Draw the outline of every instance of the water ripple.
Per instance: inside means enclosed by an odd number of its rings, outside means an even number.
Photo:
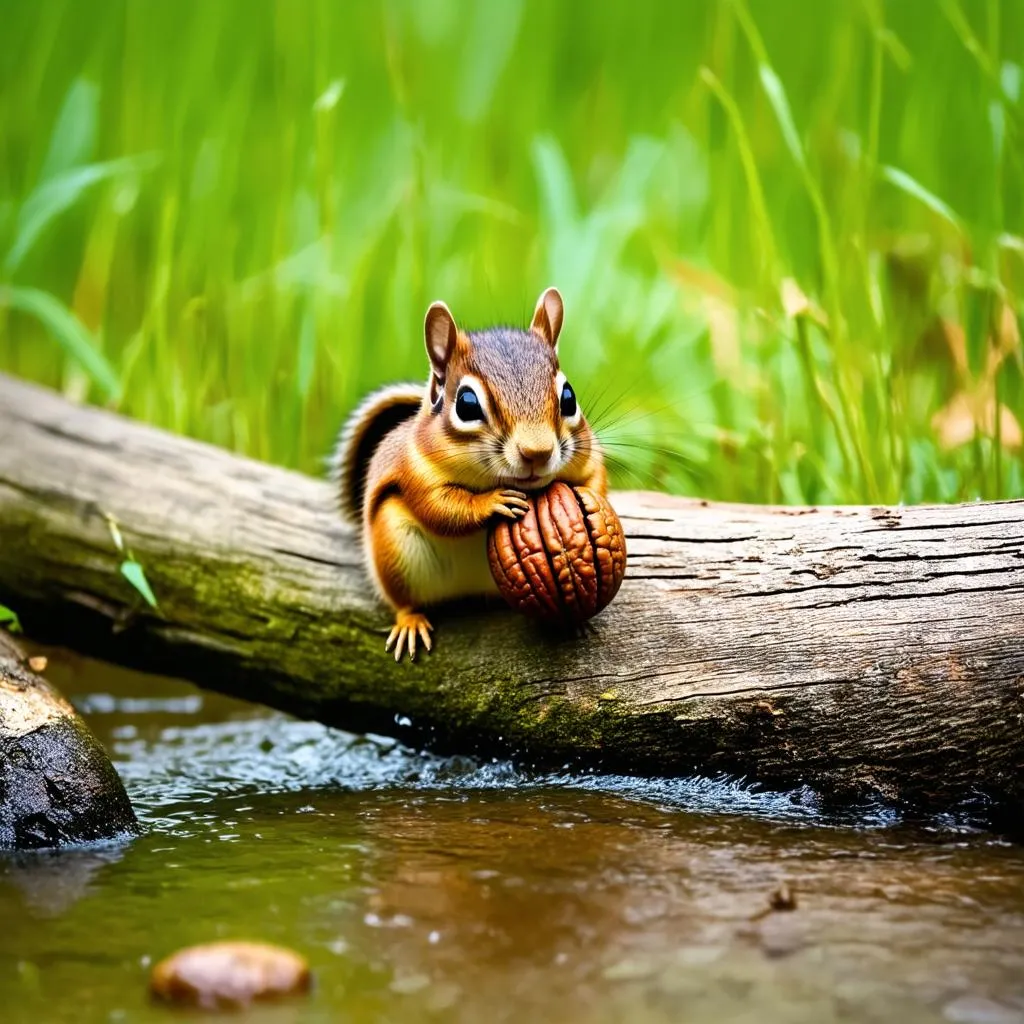
[[[467,757],[442,757],[412,750],[389,738],[357,735],[273,713],[256,719],[168,726],[148,737],[124,733],[112,743],[118,768],[144,821],[165,821],[169,810],[186,802],[193,806],[227,796],[251,793],[268,794],[323,790],[357,791],[394,790],[465,792],[482,790],[569,789],[601,793],[666,809],[708,814],[750,814],[785,823],[879,828],[899,824],[903,818],[895,809],[876,802],[839,812],[826,808],[814,790],[804,787],[784,792],[767,791],[741,779],[724,777],[642,778],[589,771],[531,772],[506,761],[483,761]],[[945,830],[969,828],[968,821],[949,816],[932,824]]]

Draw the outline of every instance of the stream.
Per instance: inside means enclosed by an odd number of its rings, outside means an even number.
[[[586,774],[530,775],[509,765],[423,755],[383,738],[357,737],[196,689],[51,650],[46,675],[75,703],[112,754],[145,829],[138,839],[63,852],[0,856],[0,1022],[204,1021],[149,1003],[146,985],[151,964],[186,944],[244,937],[285,944],[308,957],[316,979],[311,996],[251,1010],[244,1019],[259,1022],[664,1022],[942,1021],[1024,1024],[1024,848],[953,817],[911,822],[882,807],[830,812],[809,791],[770,795],[729,780],[642,780]],[[796,895],[796,909],[771,911],[768,899],[784,884]]]

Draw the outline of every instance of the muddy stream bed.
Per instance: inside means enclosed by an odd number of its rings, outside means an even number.
[[[115,759],[146,831],[130,842],[59,853],[0,855],[0,1022],[199,1021],[148,1003],[146,986],[150,964],[183,945],[215,939],[252,938],[282,943],[308,956],[317,981],[311,997],[248,1012],[244,1019],[268,1023],[309,1021],[630,1022],[946,1021],[1024,1024],[1024,847],[953,818],[910,822],[882,807],[830,813],[810,793],[761,794],[726,780],[639,780],[591,775],[531,776],[507,765],[423,756],[383,739],[359,738],[196,690],[185,684],[131,673],[52,651],[48,675],[77,704]],[[797,909],[766,912],[771,894],[785,884],[795,893]]]

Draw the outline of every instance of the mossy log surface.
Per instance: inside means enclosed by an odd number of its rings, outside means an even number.
[[[383,650],[390,619],[367,585],[354,533],[339,521],[328,484],[67,401],[46,390],[0,376],[0,600],[17,608],[31,633],[119,662],[167,674],[351,730],[381,733],[436,750],[514,757],[533,765],[585,764],[642,774],[731,773],[780,787],[804,784],[849,799],[873,794],[935,807],[989,798],[1018,804],[1024,796],[1024,500],[936,507],[783,509],[721,505],[644,493],[614,493],[630,556],[622,591],[582,638],[551,635],[503,607],[454,607],[435,614],[435,653],[397,666]],[[111,514],[159,600],[159,611],[148,608],[122,574],[106,516]]]

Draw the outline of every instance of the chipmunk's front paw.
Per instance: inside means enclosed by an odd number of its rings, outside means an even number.
[[[530,508],[528,496],[522,491],[511,489],[499,488],[487,494],[488,506],[488,516],[499,515],[511,519],[521,519]]]
[[[386,642],[385,650],[389,652],[394,644],[394,655],[396,662],[401,661],[404,649],[408,650],[410,660],[415,660],[418,638],[428,652],[432,649],[432,642],[429,633],[433,628],[428,619],[423,614],[409,610],[401,610],[396,613],[396,620]]]

